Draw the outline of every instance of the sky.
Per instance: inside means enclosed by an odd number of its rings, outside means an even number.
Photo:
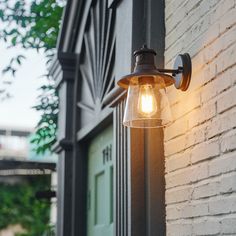
[[[0,46],[0,91],[3,87],[2,81],[5,80],[13,81],[12,85],[7,85],[7,89],[12,97],[6,100],[0,102],[0,127],[3,128],[5,127],[10,128],[24,129],[31,130],[35,127],[40,117],[40,113],[31,108],[36,104],[36,99],[40,92],[38,89],[45,81],[45,79],[39,77],[46,73],[45,59],[43,55],[38,53],[33,50],[22,51],[21,49],[6,49],[6,46],[2,43]],[[13,78],[10,74],[6,75],[2,75],[1,71],[9,62],[11,58],[22,53],[27,56],[26,58],[17,72],[15,77]]]

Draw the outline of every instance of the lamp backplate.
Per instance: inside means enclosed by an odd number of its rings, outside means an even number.
[[[185,54],[179,54],[175,60],[173,69],[181,71],[180,73],[175,74],[171,75],[174,77],[175,81],[175,83],[174,83],[176,88],[182,90],[182,91],[186,91],[188,89],[191,79],[192,68],[190,55],[187,53],[183,53]]]

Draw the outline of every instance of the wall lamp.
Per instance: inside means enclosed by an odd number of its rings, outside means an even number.
[[[174,63],[173,69],[158,69],[155,65],[155,59],[156,53],[153,49],[149,49],[145,44],[141,49],[134,52],[135,62],[134,71],[130,74],[123,77],[118,81],[118,85],[128,91],[126,105],[124,114],[123,123],[125,126],[137,128],[154,128],[163,127],[169,124],[172,120],[169,102],[166,93],[166,87],[170,86],[174,84],[176,88],[185,91],[188,89],[191,78],[191,57],[186,53],[178,55]]]

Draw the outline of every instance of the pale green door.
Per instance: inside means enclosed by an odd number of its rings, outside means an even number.
[[[88,155],[88,182],[87,205],[87,236],[113,236],[113,157],[112,153],[113,137],[113,130],[111,125],[94,138],[91,142],[89,146]]]

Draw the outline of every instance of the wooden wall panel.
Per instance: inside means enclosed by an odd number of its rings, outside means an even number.
[[[163,179],[164,173],[164,155],[162,146],[163,142],[162,131],[146,132],[142,129],[127,129],[122,124],[125,102],[120,100],[120,92],[115,85],[117,80],[122,76],[129,73],[132,66],[132,51],[139,48],[145,42],[158,51],[158,65],[163,66],[164,19],[163,15],[164,9],[164,1],[148,0],[127,1],[107,0],[86,1],[68,0],[68,11],[66,15],[58,51],[76,52],[81,60],[73,65],[73,76],[62,71],[67,71],[68,64],[62,68],[56,65],[62,72],[54,76],[61,84],[65,78],[67,82],[76,78],[76,91],[70,84],[66,95],[61,94],[61,98],[66,102],[61,115],[64,125],[60,124],[61,134],[61,139],[59,143],[61,155],[65,154],[65,158],[61,157],[60,175],[61,187],[59,191],[62,197],[67,197],[66,201],[72,201],[72,207],[70,202],[65,216],[60,216],[59,223],[64,224],[70,224],[72,233],[68,231],[63,235],[86,236],[86,198],[85,194],[86,188],[87,167],[85,146],[88,139],[103,128],[110,120],[111,109],[109,104],[114,102],[118,103],[114,109],[115,160],[115,236],[152,236],[165,235],[165,208],[164,191],[165,187]],[[60,212],[64,214],[63,209],[66,205],[61,204]],[[106,21],[111,28],[99,23]],[[103,18],[98,14],[101,9],[102,14]],[[83,93],[80,91],[83,86]],[[72,172],[72,181],[70,176]]]
[[[115,65],[116,43],[116,8],[109,8],[108,0],[97,0],[90,3],[85,26],[85,30],[83,33],[83,39],[81,44],[80,61],[78,67],[80,75],[80,95],[77,102],[77,105],[80,111],[80,129],[91,126],[101,115],[101,112],[106,108],[105,99],[115,87]]]
[[[115,193],[116,198],[115,201],[115,236],[141,236],[145,235],[150,236],[161,236],[165,235],[166,226],[165,225],[165,190],[164,167],[163,130],[161,129],[129,129],[123,126],[122,122],[124,113],[125,101],[121,101],[115,108],[114,114],[115,154]]]
[[[122,102],[117,105],[114,112],[114,126],[115,148],[115,163],[114,167],[115,171],[115,176],[114,180],[115,192],[115,233],[116,236],[125,236],[129,235],[128,232],[129,222],[129,193],[130,189],[129,182],[129,171],[128,148],[128,133],[127,128],[124,127],[122,123],[123,116],[125,103],[123,100]]]
[[[145,160],[145,150],[144,129],[127,129],[122,123],[125,105],[125,101],[120,101],[120,103],[116,105],[114,113],[115,145],[115,155],[116,159],[115,164],[115,177],[116,175],[115,188],[116,203],[115,210],[115,236],[140,236],[147,235],[146,208],[146,183]]]

